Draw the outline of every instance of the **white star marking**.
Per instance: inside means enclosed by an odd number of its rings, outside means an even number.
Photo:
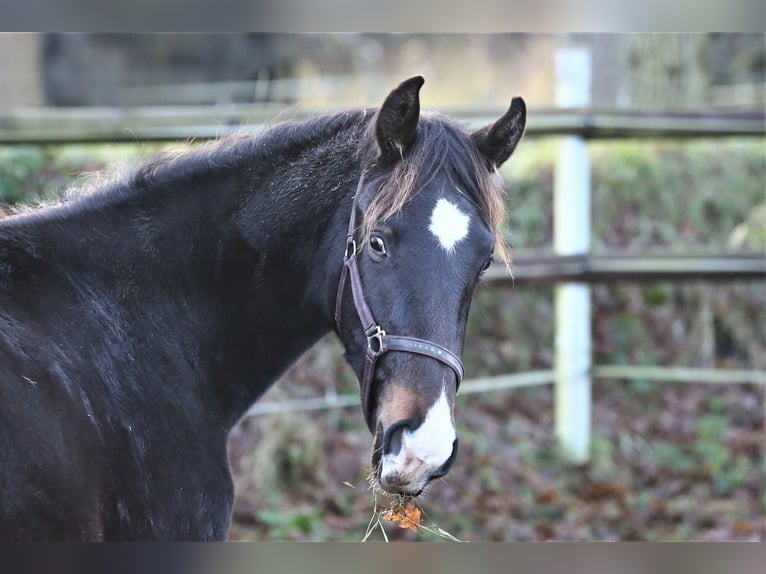
[[[469,227],[470,217],[462,212],[455,204],[444,198],[440,198],[436,204],[431,216],[429,229],[438,240],[442,248],[449,253],[453,252],[457,243],[458,243],[468,235]]]

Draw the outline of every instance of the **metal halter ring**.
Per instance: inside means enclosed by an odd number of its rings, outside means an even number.
[[[352,237],[348,239],[344,256],[346,260],[350,259],[356,255],[357,247],[355,239]]]
[[[375,325],[374,329],[371,333],[367,334],[368,354],[373,357],[377,357],[388,350],[384,345],[384,338],[386,333],[379,325]]]

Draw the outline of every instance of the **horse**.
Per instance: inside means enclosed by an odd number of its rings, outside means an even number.
[[[258,133],[230,135],[177,154],[166,154],[54,204],[21,211],[0,221],[0,540],[222,540],[228,534],[234,495],[226,448],[228,433],[248,409],[300,355],[327,333],[335,331],[359,380],[363,415],[372,436],[371,465],[377,488],[386,493],[415,496],[448,471],[456,456],[455,397],[464,370],[460,359],[473,289],[494,256],[508,260],[499,226],[505,214],[497,168],[509,158],[523,134],[526,118],[525,102],[517,96],[498,121],[472,133],[441,113],[419,111],[423,78],[416,75],[392,89],[379,108],[349,110],[310,119],[276,122]]]

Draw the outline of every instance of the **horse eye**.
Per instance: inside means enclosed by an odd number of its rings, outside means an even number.
[[[494,258],[492,257],[490,257],[485,263],[481,271],[481,274],[484,274],[489,268],[493,262]]]
[[[370,246],[372,250],[376,253],[380,255],[387,255],[387,252],[385,243],[381,237],[377,235],[373,235],[370,239]]]

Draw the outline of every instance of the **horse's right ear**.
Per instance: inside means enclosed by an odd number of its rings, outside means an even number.
[[[415,141],[420,110],[419,91],[424,83],[424,77],[416,76],[403,82],[388,95],[378,112],[375,121],[375,134],[382,158],[386,160],[400,160]]]
[[[479,150],[489,163],[491,168],[499,168],[510,156],[523,135],[526,119],[526,106],[523,98],[517,97],[512,100],[508,110],[498,121],[475,132],[471,136]]]

